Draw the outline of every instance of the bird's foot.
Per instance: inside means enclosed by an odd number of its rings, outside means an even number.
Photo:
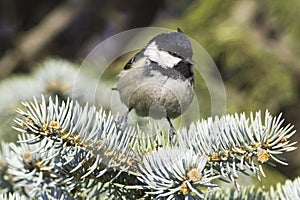
[[[170,144],[174,144],[175,142],[176,131],[174,127],[171,127],[169,133],[170,134],[169,137]]]
[[[169,136],[169,140],[170,144],[175,144],[175,140],[176,130],[173,125],[170,119],[170,118],[167,117],[167,119],[169,123],[170,127]]]
[[[118,127],[123,131],[124,131],[127,126],[128,114],[127,112],[125,115],[118,117],[117,121],[116,122]]]

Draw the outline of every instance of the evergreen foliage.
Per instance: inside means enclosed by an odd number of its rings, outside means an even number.
[[[230,197],[234,199],[255,198],[285,197],[287,199],[296,195],[300,198],[298,189],[299,179],[295,180],[293,185],[289,180],[283,185],[278,184],[276,188],[266,191],[261,188],[240,188],[237,181],[240,176],[237,172],[241,172],[248,176],[251,171],[259,179],[261,173],[264,177],[263,165],[287,164],[281,155],[296,149],[295,144],[290,139],[294,134],[293,126],[289,125],[284,126],[281,116],[274,117],[266,110],[263,119],[260,111],[248,117],[244,114],[226,115],[218,117],[205,119],[191,124],[189,128],[179,129],[174,145],[168,141],[168,132],[164,132],[156,125],[148,125],[149,130],[157,133],[147,138],[147,129],[142,131],[137,127],[128,127],[124,130],[117,122],[117,118],[105,112],[102,108],[97,109],[93,106],[82,106],[76,101],[68,99],[60,101],[58,97],[46,99],[42,96],[22,103],[22,108],[18,109],[19,116],[15,119],[16,125],[14,129],[19,132],[18,145],[14,143],[2,143],[2,165],[1,182],[2,192],[17,199],[21,196],[48,199],[72,199],[76,198],[115,199],[123,198],[146,199],[210,199]],[[217,180],[222,180],[231,182],[235,185],[235,189],[223,190],[219,187]]]

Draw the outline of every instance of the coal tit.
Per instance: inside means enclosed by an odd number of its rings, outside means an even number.
[[[190,41],[188,39],[180,29],[176,32],[163,33],[156,36],[146,45],[146,47],[136,54],[132,59],[128,61],[124,68],[118,76],[117,89],[120,95],[121,101],[127,106],[128,110],[127,114],[123,118],[126,122],[128,114],[133,108],[138,116],[149,116],[156,119],[166,118],[170,125],[170,139],[172,140],[175,130],[170,120],[182,114],[188,107],[191,103],[194,95],[193,86],[194,82],[193,69],[194,62],[192,58],[193,53]]]

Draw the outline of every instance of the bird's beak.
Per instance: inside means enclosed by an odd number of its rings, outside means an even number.
[[[194,60],[190,57],[186,59],[186,62],[192,65],[195,65],[196,64]]]

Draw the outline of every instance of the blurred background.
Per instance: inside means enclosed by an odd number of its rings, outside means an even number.
[[[70,77],[78,75],[70,68],[78,66],[91,50],[102,41],[120,32],[133,28],[150,26],[167,28],[175,30],[178,26],[189,36],[202,45],[215,62],[222,76],[226,89],[228,113],[243,112],[249,113],[268,109],[274,116],[282,112],[286,123],[294,124],[296,130],[300,131],[300,31],[300,1],[294,0],[283,1],[263,0],[225,0],[180,0],[176,1],[164,0],[141,1],[137,0],[65,0],[39,1],[1,0],[0,5],[0,135],[2,140],[13,142],[16,138],[16,132],[11,129],[16,114],[15,109],[20,106],[20,101],[32,99],[32,96],[38,96],[42,93],[57,94],[67,98],[71,82]],[[286,155],[290,166],[277,166],[280,173],[276,178],[294,178],[300,175],[300,155],[297,150]],[[203,118],[209,116],[209,95],[206,90],[204,83],[196,80],[196,90],[200,92],[203,97],[200,103]],[[125,56],[119,59],[107,70],[105,79],[109,82],[116,82],[115,77],[129,58]],[[60,65],[48,59],[50,58],[62,59]],[[82,86],[82,91],[89,80],[87,76]],[[300,141],[299,133],[295,133],[294,140]],[[88,98],[80,98],[84,95],[77,95],[84,103]],[[100,91],[105,92],[103,87]]]

